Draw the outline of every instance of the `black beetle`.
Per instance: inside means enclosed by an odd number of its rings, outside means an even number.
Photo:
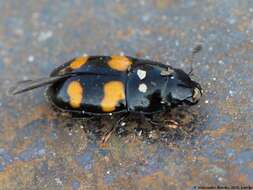
[[[166,65],[157,62],[125,56],[83,56],[74,59],[60,66],[53,71],[49,77],[36,80],[27,80],[20,83],[12,90],[12,94],[18,94],[42,86],[49,85],[46,94],[50,103],[60,110],[83,117],[90,116],[95,116],[110,115],[118,113],[128,114],[133,113],[144,115],[151,115],[158,112],[166,111],[173,107],[177,106],[184,103],[190,105],[196,104],[200,99],[202,92],[200,84],[192,80],[189,75],[182,70]]]

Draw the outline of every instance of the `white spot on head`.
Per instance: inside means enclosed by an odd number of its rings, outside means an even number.
[[[139,85],[138,90],[143,93],[146,93],[147,91],[147,85],[144,83],[143,83]]]
[[[138,68],[137,73],[138,77],[142,80],[146,77],[146,71],[139,69]]]

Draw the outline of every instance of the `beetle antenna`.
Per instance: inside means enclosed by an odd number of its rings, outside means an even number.
[[[199,44],[196,46],[195,47],[192,51],[192,53],[190,59],[190,70],[188,74],[191,75],[193,74],[193,61],[195,57],[195,55],[201,51],[202,50],[202,46],[203,45]]]
[[[52,84],[54,82],[58,81],[67,77],[69,77],[69,75],[61,75],[63,76],[58,76],[42,78],[37,79],[33,80],[24,80],[17,83],[16,86],[13,87],[9,89],[8,93],[14,95],[22,93],[37,88],[47,85]]]

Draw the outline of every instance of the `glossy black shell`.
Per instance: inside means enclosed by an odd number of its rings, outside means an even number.
[[[174,104],[179,104],[187,99],[176,99],[172,96],[174,91],[178,91],[182,87],[188,90],[192,99],[195,87],[201,88],[199,84],[191,80],[189,76],[180,69],[175,69],[169,66],[157,62],[122,56],[90,56],[90,57],[74,59],[57,68],[51,73],[51,77],[66,75],[68,76],[51,84],[47,91],[47,95],[51,103],[59,109],[72,113],[94,115],[98,115],[129,112],[136,113],[150,114],[167,110]],[[118,67],[121,62],[123,65]]]

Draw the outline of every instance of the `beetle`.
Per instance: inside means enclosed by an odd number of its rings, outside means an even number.
[[[48,85],[46,95],[50,103],[59,110],[67,112],[81,117],[98,116],[117,114],[128,114],[130,113],[151,116],[155,113],[163,112],[182,104],[193,105],[197,103],[202,95],[202,90],[199,83],[191,79],[190,75],[180,69],[154,61],[119,55],[113,56],[83,56],[75,58],[69,61],[53,70],[49,77],[33,80],[28,80],[20,82],[17,86],[12,89],[12,94],[19,94],[39,87]]]

